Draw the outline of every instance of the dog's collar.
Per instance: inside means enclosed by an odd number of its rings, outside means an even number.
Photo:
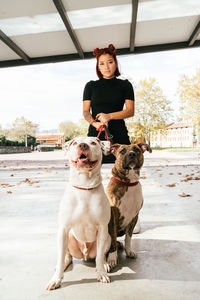
[[[97,186],[89,188],[84,188],[72,185],[73,187],[81,190],[92,190],[96,188],[97,188]]]
[[[135,186],[140,182],[138,181],[134,182],[130,183],[132,182],[127,183],[129,182],[125,182],[121,181],[114,177],[111,178],[111,179],[121,185],[126,186]]]

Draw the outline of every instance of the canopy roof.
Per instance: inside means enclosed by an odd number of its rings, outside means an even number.
[[[200,0],[87,0],[1,0],[0,5],[0,67],[6,67],[75,60],[93,57],[92,52],[95,47],[104,47],[111,43],[117,48],[117,54],[136,54],[152,52],[187,48],[200,46]]]

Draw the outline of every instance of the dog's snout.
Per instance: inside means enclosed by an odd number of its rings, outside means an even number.
[[[136,152],[130,151],[128,154],[128,155],[130,158],[134,158],[136,154],[134,153]]]
[[[88,150],[89,148],[89,146],[85,143],[80,143],[79,146],[80,149],[83,150]]]

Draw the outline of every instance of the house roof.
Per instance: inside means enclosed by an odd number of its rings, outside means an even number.
[[[64,137],[64,134],[47,134],[43,135],[40,135],[36,136],[36,139],[39,140],[58,140]]]
[[[199,0],[100,0],[26,0],[1,0],[0,21],[0,67],[7,67],[66,61],[87,59],[93,57],[92,52],[95,47],[104,47],[111,43],[116,46],[118,55],[126,54],[136,54],[178,49],[183,49],[200,46],[200,9]]]
[[[168,125],[166,129],[169,130],[167,129],[171,129],[186,128],[191,128],[192,126],[192,125],[185,123],[173,123],[169,125],[169,127]]]

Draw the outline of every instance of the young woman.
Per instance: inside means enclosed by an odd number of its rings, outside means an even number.
[[[98,136],[98,130],[101,125],[106,125],[112,136],[114,143],[125,144],[130,144],[128,133],[124,120],[126,118],[132,117],[134,114],[134,93],[132,85],[128,80],[117,79],[120,74],[117,61],[115,47],[111,44],[106,48],[101,48],[103,49],[96,48],[93,53],[96,57],[97,61],[96,68],[96,72],[99,80],[88,82],[85,87],[83,97],[83,113],[84,117],[90,124],[88,132],[88,136]],[[103,163],[113,163],[116,158],[112,155],[103,157]],[[104,131],[102,131],[99,137],[102,140],[106,140]]]

